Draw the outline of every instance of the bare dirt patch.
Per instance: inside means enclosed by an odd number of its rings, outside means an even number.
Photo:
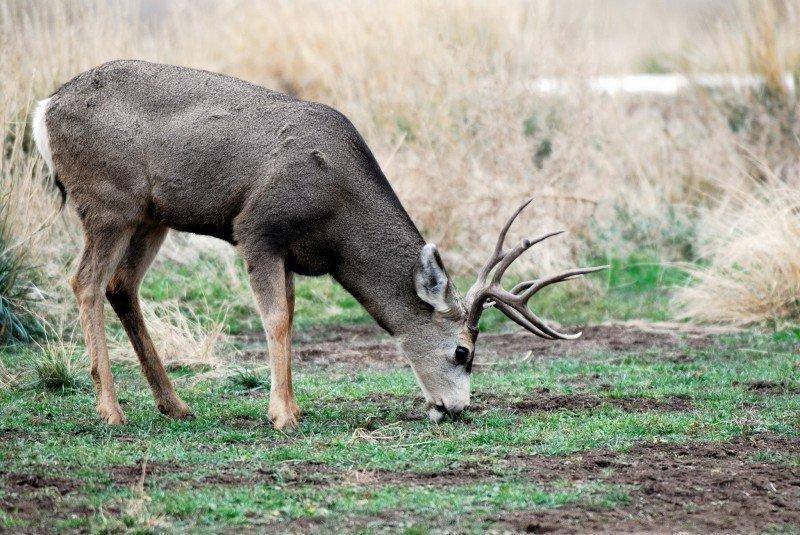
[[[631,488],[629,503],[606,508],[573,503],[558,508],[535,511],[516,511],[497,519],[499,527],[521,532],[540,533],[625,532],[757,532],[771,527],[800,525],[800,467],[776,463],[752,462],[753,453],[767,451],[793,455],[800,455],[800,439],[765,434],[748,437],[736,437],[725,443],[653,444],[638,445],[626,453],[591,451],[560,459],[555,463],[556,458],[524,457],[509,460],[533,479],[551,480],[560,478],[570,481],[597,481]]]
[[[460,417],[463,422],[471,422],[475,415],[490,410],[499,410],[505,413],[520,414],[566,410],[573,411],[583,411],[607,407],[616,407],[628,412],[645,412],[649,411],[670,412],[682,412],[694,410],[693,403],[688,396],[675,395],[656,398],[636,396],[614,397],[604,396],[589,392],[578,392],[567,394],[553,393],[548,389],[544,387],[534,390],[531,394],[522,396],[484,392],[473,393],[470,406]],[[364,422],[354,422],[358,427],[368,430],[374,430],[398,421],[417,421],[427,419],[422,398],[417,396],[374,393],[363,398],[335,400],[345,404],[374,404],[385,410],[384,414],[365,416]],[[397,412],[398,407],[404,408],[401,412]]]
[[[143,480],[146,482],[155,478],[170,474],[186,474],[192,468],[183,466],[176,462],[153,461],[148,460],[146,464],[140,463],[133,465],[120,465],[111,467],[107,470],[108,476],[114,486],[123,487],[132,487],[138,484]]]
[[[91,514],[89,510],[83,506],[67,507],[63,504],[62,498],[78,490],[82,485],[81,480],[60,476],[10,472],[0,475],[0,510],[11,515],[16,519],[25,522],[28,526],[15,528],[15,533],[39,533],[52,531],[51,521],[54,515],[60,516],[67,512],[77,515]]]
[[[792,393],[800,393],[800,389],[784,381],[755,380],[757,381],[749,381],[742,383],[735,381],[732,385],[746,388],[750,392],[762,394],[776,395]]]
[[[633,396],[619,397],[605,397],[590,393],[558,394],[550,393],[548,389],[542,388],[537,391],[538,395],[517,399],[494,394],[475,394],[470,407],[470,411],[479,411],[497,408],[513,413],[546,412],[561,410],[568,410],[579,411],[592,409],[604,406],[612,406],[630,412],[663,411],[688,411],[693,410],[693,405],[688,396],[669,396],[657,398]]]
[[[46,476],[35,474],[10,473],[5,475],[7,488],[15,488],[24,493],[28,490],[48,488],[52,488],[62,495],[67,494],[81,485],[78,481],[68,478],[56,476]]]

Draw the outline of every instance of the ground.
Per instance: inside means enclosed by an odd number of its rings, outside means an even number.
[[[268,374],[248,366],[226,378],[182,368],[171,372],[180,392],[197,413],[193,421],[171,421],[158,414],[138,369],[125,363],[114,367],[128,425],[111,428],[98,422],[88,385],[60,393],[21,388],[0,391],[0,462],[0,526],[12,532],[161,530],[307,532],[353,531],[562,533],[592,531],[797,532],[800,528],[800,338],[797,331],[716,333],[659,326],[615,324],[589,327],[578,342],[548,342],[520,332],[491,333],[479,338],[472,407],[461,421],[433,425],[425,419],[419,388],[389,339],[368,326],[305,330],[296,337],[295,388],[303,413],[300,428],[287,434],[273,430],[267,419]],[[245,358],[260,361],[257,335],[241,335]]]

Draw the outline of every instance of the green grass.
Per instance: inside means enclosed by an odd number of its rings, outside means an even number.
[[[180,393],[196,412],[194,421],[171,421],[159,415],[137,367],[114,364],[120,399],[130,423],[112,429],[98,422],[90,389],[7,388],[0,390],[0,462],[5,473],[42,475],[75,486],[63,494],[48,487],[28,489],[27,499],[48,499],[47,525],[56,529],[77,528],[102,531],[139,530],[193,530],[209,532],[241,524],[270,531],[291,521],[332,530],[350,529],[355,524],[370,532],[370,522],[395,522],[416,533],[431,526],[458,531],[487,529],[502,514],[519,509],[551,508],[571,501],[601,508],[627,503],[633,490],[590,481],[538,482],[504,461],[528,454],[559,455],[599,448],[623,451],[635,444],[659,441],[725,441],[731,437],[763,431],[799,437],[800,398],[792,389],[799,388],[796,330],[771,335],[754,332],[724,337],[708,349],[681,348],[687,357],[676,361],[662,358],[657,350],[634,353],[599,351],[519,364],[510,361],[475,373],[474,391],[511,400],[528,396],[543,386],[553,394],[589,393],[605,398],[687,396],[694,410],[628,412],[608,403],[588,410],[563,409],[540,412],[512,412],[496,406],[472,412],[466,421],[436,425],[403,416],[421,411],[418,389],[409,369],[296,369],[295,390],[303,412],[300,428],[289,435],[273,430],[267,421],[268,377],[245,367],[228,378],[198,380],[192,373],[172,374]],[[492,477],[433,486],[396,479],[386,484],[369,483],[374,474],[399,478],[473,465],[492,471]],[[29,361],[17,352],[0,353],[4,365],[16,373],[31,373]],[[36,526],[36,519],[7,512],[0,515],[0,527],[8,529]],[[755,392],[745,386],[751,381],[784,381],[787,391]],[[796,458],[765,451],[754,460],[797,463]],[[141,492],[137,487],[143,457],[150,466]],[[18,500],[6,486],[0,486],[0,502]],[[297,479],[297,470],[311,465],[313,479]]]
[[[244,390],[269,389],[270,383],[268,372],[250,367],[240,366],[235,369],[228,378],[229,382],[235,387]]]
[[[141,295],[144,300],[152,302],[176,301],[202,325],[207,326],[222,322],[230,334],[261,331],[261,321],[249,288],[246,273],[242,263],[237,261],[234,274],[228,274],[228,267],[218,259],[203,256],[196,264],[180,264],[168,262],[155,267],[148,272],[141,289]],[[296,283],[295,328],[301,330],[316,326],[362,323],[373,321],[355,299],[329,277],[310,278],[298,276]],[[232,278],[236,288],[231,288]]]

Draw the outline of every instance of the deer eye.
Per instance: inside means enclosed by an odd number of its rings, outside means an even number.
[[[458,346],[455,351],[455,356],[456,362],[460,365],[466,365],[468,361],[469,355],[470,354],[469,349],[463,346]]]

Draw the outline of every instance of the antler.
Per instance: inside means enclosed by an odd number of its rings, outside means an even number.
[[[520,256],[532,246],[564,231],[552,232],[534,239],[525,239],[510,250],[504,250],[505,238],[512,224],[523,210],[534,200],[529,198],[516,210],[500,232],[494,251],[479,273],[475,284],[470,288],[465,297],[468,313],[468,327],[477,331],[478,321],[484,308],[495,307],[512,320],[530,332],[546,339],[574,339],[580,336],[581,332],[570,334],[560,333],[549,326],[528,308],[527,303],[536,292],[549,285],[581,276],[585,274],[608,268],[609,266],[602,266],[574,269],[542,279],[521,282],[508,291],[502,287],[501,278],[510,265]]]

